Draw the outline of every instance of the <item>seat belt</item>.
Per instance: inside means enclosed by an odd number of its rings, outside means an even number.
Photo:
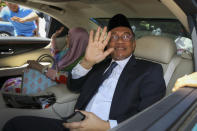
[[[171,78],[173,73],[174,73],[175,69],[180,62],[181,61],[181,57],[177,56],[174,56],[170,62],[165,73],[164,78],[166,86],[167,87],[169,82]]]
[[[197,71],[197,60],[196,62],[197,54],[197,32],[196,34],[197,30],[196,32],[197,26],[197,25],[196,21],[195,16],[189,15],[188,18],[188,20],[190,31],[191,36],[192,40],[194,56],[193,61],[194,59],[194,64],[195,70],[193,71]]]

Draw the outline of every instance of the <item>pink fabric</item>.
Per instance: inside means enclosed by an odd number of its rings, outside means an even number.
[[[67,52],[58,63],[58,67],[60,70],[68,66],[78,59],[79,57],[83,55],[86,49],[88,42],[88,37],[89,39],[88,33],[85,29],[78,27],[77,28],[73,28],[68,32],[69,38],[69,50]]]
[[[18,78],[11,78],[7,80],[6,81],[3,85],[1,89],[2,92],[8,92],[17,93],[21,93],[21,86],[22,78],[20,77],[16,77]]]

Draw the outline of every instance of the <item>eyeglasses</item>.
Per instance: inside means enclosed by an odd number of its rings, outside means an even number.
[[[118,41],[120,38],[124,41],[127,42],[131,40],[132,39],[132,35],[128,34],[124,34],[120,36],[116,35],[111,35],[111,41],[116,42],[114,41]]]

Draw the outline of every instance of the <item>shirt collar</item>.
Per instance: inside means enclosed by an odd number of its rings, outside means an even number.
[[[133,55],[131,54],[130,56],[125,59],[117,61],[116,61],[112,59],[112,63],[113,62],[115,61],[121,68],[124,68],[127,63],[131,57]]]

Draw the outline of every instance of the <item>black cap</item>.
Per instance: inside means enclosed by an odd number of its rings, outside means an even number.
[[[131,29],[132,33],[133,32],[129,22],[127,18],[125,18],[127,17],[122,14],[118,14],[114,16],[110,19],[110,20],[108,24],[108,29],[107,27],[108,31],[109,31],[113,29],[114,28],[122,26],[125,27],[129,27],[127,28]]]

